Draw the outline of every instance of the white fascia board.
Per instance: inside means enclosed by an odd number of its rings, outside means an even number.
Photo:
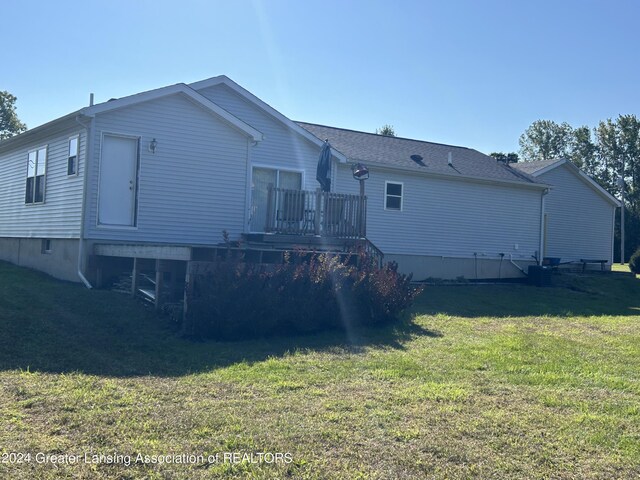
[[[0,141],[0,152],[6,151],[23,146],[40,138],[54,134],[77,127],[82,129],[74,120],[83,115],[83,109],[81,109],[46,123],[4,140]]]
[[[252,127],[219,106],[198,93],[185,84],[177,84],[140,93],[118,99],[105,102],[86,108],[84,112],[87,116],[92,116],[114,110],[157,99],[163,97],[176,94],[182,94],[188,97],[193,101],[216,115],[231,125],[242,131],[249,136],[255,141],[261,141],[264,137],[262,133]]]
[[[594,180],[590,176],[585,173],[578,167],[571,162],[565,159],[562,159],[557,162],[546,167],[532,174],[535,178],[558,167],[566,164],[573,173],[585,183],[594,190],[615,206],[620,207],[622,203],[614,197]]]
[[[488,178],[464,175],[455,175],[438,172],[422,171],[396,166],[390,166],[385,164],[381,164],[373,162],[363,162],[371,169],[371,167],[378,170],[383,170],[403,174],[417,175],[434,178],[457,181],[486,184],[519,187],[531,189],[543,190],[552,189],[552,186],[544,183],[532,183]],[[355,162],[359,162],[359,160],[352,160]]]
[[[554,163],[547,166],[539,170],[528,174],[534,177],[536,177],[556,168],[557,167],[568,162],[566,159],[560,159]]]
[[[195,90],[199,90],[213,86],[223,84],[258,107],[293,131],[302,136],[315,145],[322,147],[325,142],[297,124],[257,97],[247,90],[242,87],[226,76],[219,76],[189,84],[189,87]],[[342,163],[348,163],[347,157],[332,146],[332,155]]]

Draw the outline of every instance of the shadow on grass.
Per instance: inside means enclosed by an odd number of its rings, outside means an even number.
[[[178,376],[207,371],[241,362],[253,363],[299,351],[360,353],[369,347],[403,349],[403,343],[418,336],[438,337],[438,333],[423,328],[409,319],[379,328],[363,328],[352,331],[348,337],[344,332],[327,332],[313,335],[272,338],[238,342],[196,342],[180,338],[175,333],[176,328],[165,318],[158,317],[153,311],[130,297],[108,291],[88,290],[81,286],[54,280],[43,274],[0,262],[0,371],[17,369],[53,373],[77,372],[102,376],[123,377],[147,375],[162,376]]]
[[[611,274],[578,275],[564,274],[553,275],[551,287],[536,287],[522,284],[440,286],[426,287],[425,292],[414,307],[414,311],[419,315],[432,315],[440,313],[453,316],[468,317],[556,316],[561,317],[584,316],[629,316],[640,315],[640,280],[630,276]]]

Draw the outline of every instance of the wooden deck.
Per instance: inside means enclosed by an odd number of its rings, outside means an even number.
[[[278,188],[270,186],[268,191],[265,232],[304,236],[312,235],[326,237],[349,238],[366,238],[366,215],[367,197],[363,196],[330,192],[324,192],[319,189],[315,191],[297,190]]]

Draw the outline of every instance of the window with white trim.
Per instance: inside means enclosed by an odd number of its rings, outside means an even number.
[[[79,155],[79,136],[75,136],[68,139],[68,156],[67,175],[69,176],[78,175]]]
[[[47,150],[47,145],[35,150],[28,152],[28,163],[26,183],[25,204],[44,203],[45,195],[45,180],[46,172]]]
[[[398,182],[390,182],[386,181],[385,184],[385,210],[402,210],[403,198],[403,184]]]

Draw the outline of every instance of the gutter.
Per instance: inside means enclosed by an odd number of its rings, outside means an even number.
[[[84,165],[82,197],[79,244],[77,264],[77,275],[86,287],[86,288],[91,289],[93,288],[91,284],[86,278],[83,273],[84,243],[85,221],[85,212],[87,184],[89,165],[88,161],[91,150],[91,125],[87,125],[81,122],[79,119],[85,115],[80,114],[75,117],[75,121],[84,128],[86,132],[85,151]],[[91,124],[94,122],[90,119]]]
[[[519,187],[534,189],[549,189],[551,185],[529,181],[519,181],[494,178],[482,177],[467,175],[455,175],[438,172],[417,169],[400,166],[391,166],[375,162],[353,159],[349,161],[365,163],[370,169],[389,171],[396,173],[400,172],[405,173],[416,174],[428,177],[455,181],[459,181],[482,184],[497,185]]]
[[[550,192],[548,188],[542,192],[541,198],[541,202],[540,209],[541,207],[540,218],[540,231],[539,248],[538,261],[538,265],[542,266],[543,262],[543,254],[544,242],[545,230],[544,226],[545,204],[545,197]]]

